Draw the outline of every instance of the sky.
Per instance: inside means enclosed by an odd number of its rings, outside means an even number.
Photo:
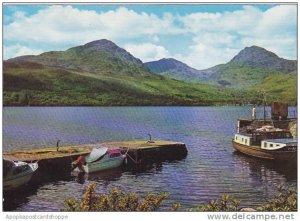
[[[230,61],[243,48],[255,45],[265,48],[286,59],[297,59],[297,4],[246,4],[183,4],[171,5],[155,4],[149,5],[119,4],[111,5],[107,4],[65,5],[27,5],[5,4],[3,10],[3,51],[4,59],[31,54],[35,55],[48,51],[65,50],[71,47],[82,45],[91,41],[102,39],[109,39],[144,62],[158,60],[164,58],[175,58],[199,70]]]

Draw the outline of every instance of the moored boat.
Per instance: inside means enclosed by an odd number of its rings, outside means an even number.
[[[251,137],[247,137],[249,138],[245,138],[245,143],[242,143],[237,140],[233,140],[232,142],[235,149],[240,152],[250,156],[266,159],[284,161],[293,161],[297,159],[297,140],[290,138],[292,139],[280,139],[262,140],[261,142],[261,146],[257,145],[249,144],[247,140],[251,140]],[[236,134],[234,138],[239,139],[240,134]],[[267,147],[265,147],[265,144],[267,144]],[[277,148],[275,148],[271,147],[273,146]]]
[[[3,187],[4,191],[12,190],[22,186],[26,184],[31,180],[32,176],[34,173],[38,168],[38,164],[37,162],[33,163],[28,163],[21,161],[12,161],[3,159]]]
[[[79,156],[75,162],[73,162],[73,166],[74,171],[81,172],[90,173],[111,169],[116,168],[122,165],[126,157],[126,154],[123,154],[120,148],[108,149],[110,148],[104,147],[94,147],[89,155],[85,156]]]
[[[297,160],[297,140],[292,134],[288,125],[297,123],[296,119],[287,119],[287,110],[283,110],[285,114],[279,113],[281,114],[279,118],[277,118],[272,115],[272,118],[268,120],[264,119],[242,120],[238,120],[237,132],[234,136],[234,139],[232,140],[232,144],[235,150],[250,156],[266,159],[281,161],[293,161]],[[273,110],[273,104],[272,106],[272,113],[279,111],[277,110]]]

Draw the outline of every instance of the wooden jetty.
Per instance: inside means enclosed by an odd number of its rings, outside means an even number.
[[[173,160],[185,158],[187,154],[187,149],[185,144],[180,142],[169,141],[157,140],[153,141],[141,140],[134,140],[132,141],[110,142],[106,143],[102,143],[101,145],[113,148],[114,147],[119,147],[125,151],[129,150],[128,151],[127,157],[129,164],[136,164],[147,163],[152,161],[167,160]]]
[[[98,146],[106,146],[110,148],[118,147],[127,152],[129,164],[137,164],[146,163],[151,161],[180,159],[184,158],[187,154],[186,144],[179,142],[156,140],[151,141],[143,140],[132,140],[130,141],[108,142],[104,143],[88,144],[82,145],[62,146],[58,148],[56,147],[45,147],[25,149],[21,149],[3,152],[3,158],[9,160],[30,162],[34,161],[38,161],[41,169],[49,171],[56,171],[63,172],[71,170],[71,162],[81,155],[86,155],[90,153],[93,147]]]

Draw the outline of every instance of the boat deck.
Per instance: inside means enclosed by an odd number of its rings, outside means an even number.
[[[287,144],[297,144],[297,140],[296,139],[286,138],[283,138],[279,139],[269,139],[263,141],[278,143]]]

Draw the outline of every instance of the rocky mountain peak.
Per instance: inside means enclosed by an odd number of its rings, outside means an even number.
[[[111,56],[121,58],[121,59],[135,63],[139,65],[141,65],[143,64],[141,60],[135,57],[128,52],[124,49],[118,46],[118,45],[111,41],[106,39],[102,39],[100,40],[96,40],[85,44],[85,45],[77,47],[75,47],[75,49],[86,50],[91,50],[95,51],[104,52],[111,55]]]
[[[229,63],[237,63],[242,65],[246,65],[251,67],[255,67],[273,70],[275,71],[290,72],[296,70],[297,63],[294,61],[281,58],[274,53],[265,49],[261,47],[255,46],[250,46],[252,47],[247,47],[240,51]]]
[[[181,70],[188,71],[196,70],[190,67],[184,63],[173,58],[164,58],[157,61],[154,61],[145,63],[147,67],[148,66],[153,71],[157,73],[161,72],[168,71],[172,70],[177,71]]]
[[[103,49],[110,50],[117,50],[119,48],[116,44],[109,40],[105,39],[100,39],[102,40],[97,40],[87,43],[82,47],[92,49],[99,50],[105,50]]]
[[[234,62],[240,62],[252,64],[261,64],[259,63],[270,61],[275,59],[279,59],[279,58],[276,54],[265,49],[261,47],[255,46],[250,46],[252,47],[247,47],[240,51],[231,61]]]

